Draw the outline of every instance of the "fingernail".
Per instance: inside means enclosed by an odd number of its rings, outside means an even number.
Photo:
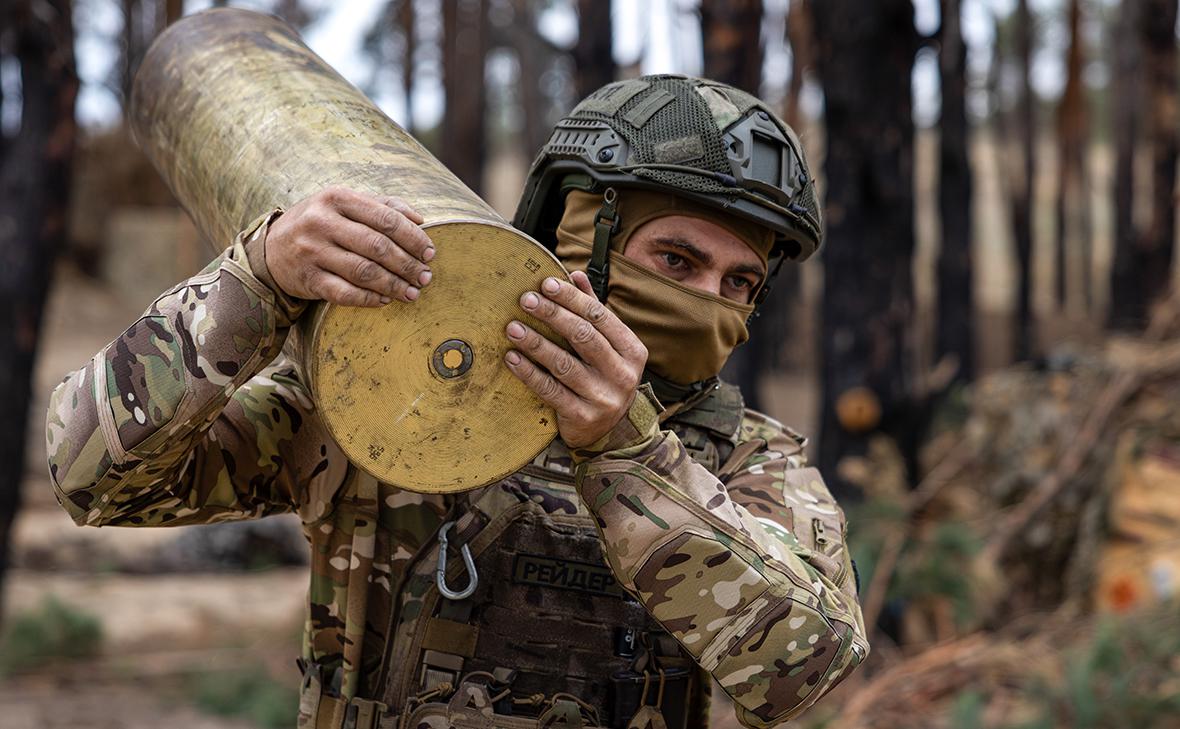
[[[429,262],[434,258],[436,251],[434,247],[427,247],[423,253],[422,258],[424,262]]]
[[[507,330],[508,335],[513,338],[518,339],[522,338],[525,333],[525,329],[519,322],[513,321],[508,325]]]
[[[520,357],[518,353],[514,351],[509,351],[505,356],[506,361],[511,365],[517,365],[520,361]]]
[[[531,309],[536,308],[539,304],[539,299],[536,294],[530,292],[525,294],[522,300],[522,305],[526,308]]]
[[[379,299],[382,305],[386,305],[390,303],[391,303],[392,299],[390,297],[384,296],[380,296]]]
[[[421,272],[418,278],[420,285],[424,286],[430,283],[432,279],[432,273],[429,269],[425,271]]]
[[[411,301],[413,301],[417,299],[420,293],[418,288],[413,287],[409,287],[406,291],[406,298]]]
[[[557,293],[560,288],[560,284],[555,278],[549,277],[544,280],[543,284],[543,288],[546,293]]]

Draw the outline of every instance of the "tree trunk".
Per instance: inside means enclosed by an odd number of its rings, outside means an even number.
[[[536,0],[516,0],[516,24],[525,30],[514,45],[520,64],[519,88],[523,119],[523,133],[520,140],[522,153],[530,162],[548,139],[551,130],[547,114],[549,105],[541,89],[541,78],[548,63],[548,52],[538,35],[536,7]],[[579,44],[584,38],[584,33],[593,31],[581,29]],[[609,34],[606,49],[597,49],[609,55]],[[587,22],[587,16],[580,16],[579,22]],[[576,45],[574,52],[576,58],[579,49]],[[581,77],[579,73],[576,82],[581,84]],[[596,87],[591,89],[587,93],[594,91]]]
[[[121,98],[124,109],[129,104],[134,77],[146,49],[141,41],[143,36],[141,24],[142,9],[140,0],[121,0],[121,6],[123,22],[120,52],[119,78]]]
[[[403,41],[402,82],[405,101],[405,130],[414,135],[414,105],[413,101],[416,43],[414,4],[412,0],[400,0],[400,6],[398,14],[398,21]]]
[[[611,0],[578,0],[579,34],[573,53],[575,65],[575,82],[578,99],[583,99],[597,89],[614,80],[616,70],[612,50]]]
[[[1151,306],[1166,294],[1170,286],[1175,238],[1176,206],[1175,189],[1178,150],[1177,125],[1180,121],[1177,88],[1177,56],[1175,30],[1177,15],[1177,0],[1144,0],[1143,11],[1139,17],[1139,29],[1142,45],[1143,70],[1146,81],[1146,114],[1148,137],[1152,146],[1151,167],[1151,202],[1148,226],[1142,233],[1137,251],[1138,287],[1142,291],[1141,311],[1135,312],[1138,319],[1145,324]]]
[[[1017,157],[1022,164],[1019,185],[1013,186],[1010,203],[1018,272],[1016,319],[1014,329],[1016,361],[1023,361],[1032,357],[1035,347],[1035,324],[1031,305],[1033,225],[1036,167],[1036,151],[1035,98],[1031,83],[1032,19],[1027,0],[1019,0],[1016,11],[1016,47],[1021,73],[1021,92],[1017,105],[1017,130],[1022,150]]]
[[[1086,138],[1088,133],[1084,92],[1082,82],[1083,51],[1080,30],[1081,9],[1079,0],[1070,0],[1069,13],[1069,28],[1070,42],[1067,54],[1067,80],[1058,110],[1057,131],[1059,150],[1059,168],[1056,207],[1056,280],[1055,291],[1059,311],[1065,312],[1067,303],[1068,256],[1070,233],[1076,231],[1079,257],[1083,259],[1080,296],[1087,311],[1090,304],[1090,254],[1091,246],[1088,234],[1089,226],[1084,223],[1089,207],[1086,203],[1087,178],[1085,159]]]
[[[791,76],[789,81],[784,112],[786,121],[797,130],[801,122],[799,104],[805,73],[814,66],[814,31],[809,0],[791,0],[786,23],[786,33],[792,56]]]
[[[880,432],[894,437],[914,478],[916,474],[916,448],[921,429],[912,385],[913,355],[910,339],[915,297],[911,271],[914,242],[913,139],[911,73],[918,42],[913,23],[914,8],[909,0],[879,0],[870,4],[851,0],[825,0],[812,4],[817,42],[817,64],[825,95],[827,214],[827,242],[823,253],[824,285],[821,328],[822,388],[819,466],[841,497],[858,498],[838,466],[843,458],[865,454],[871,436]]]
[[[1142,325],[1142,313],[1145,308],[1138,300],[1143,292],[1138,289],[1136,265],[1137,233],[1133,219],[1135,182],[1134,163],[1136,141],[1139,137],[1141,88],[1139,81],[1139,51],[1135,33],[1140,0],[1128,0],[1119,11],[1114,29],[1114,39],[1110,46],[1115,57],[1109,61],[1114,73],[1112,81],[1111,122],[1116,158],[1114,184],[1114,253],[1110,283],[1110,303],[1107,325],[1115,329],[1129,329]]]
[[[68,0],[48,0],[39,3],[23,0],[5,10],[6,27],[12,34],[12,50],[20,67],[22,95],[20,129],[0,162],[0,312],[0,405],[0,473],[0,598],[3,593],[3,573],[8,561],[11,526],[19,503],[19,488],[25,467],[25,435],[36,346],[55,255],[63,247],[75,135],[74,105],[78,87],[73,50],[72,3]]]
[[[700,7],[705,76],[735,86],[757,96],[761,81],[762,64],[761,29],[763,10],[762,0],[702,0]]]
[[[484,123],[485,101],[484,63],[487,40],[487,26],[484,0],[454,0],[443,3],[443,49],[445,112],[439,155],[441,161],[477,194],[481,192],[486,152]]]
[[[941,92],[939,203],[941,223],[941,249],[938,264],[938,292],[936,354],[939,359],[950,358],[958,365],[955,379],[960,382],[974,379],[974,319],[972,265],[972,178],[969,157],[969,132],[965,105],[967,53],[960,26],[961,0],[941,0],[940,88]]]
[[[165,0],[164,5],[164,28],[180,19],[183,14],[183,0]]]

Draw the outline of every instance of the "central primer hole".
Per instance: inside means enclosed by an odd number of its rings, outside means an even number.
[[[457,349],[452,349],[444,352],[442,359],[444,366],[450,369],[457,369],[461,364],[463,360],[463,354]]]

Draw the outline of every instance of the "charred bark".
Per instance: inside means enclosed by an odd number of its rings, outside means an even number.
[[[1011,191],[1010,208],[1017,263],[1017,300],[1014,331],[1014,352],[1016,361],[1024,361],[1033,356],[1035,349],[1035,325],[1032,307],[1032,280],[1033,212],[1035,199],[1036,157],[1035,138],[1036,134],[1035,115],[1036,100],[1031,83],[1032,34],[1032,19],[1027,0],[1019,0],[1016,11],[1016,50],[1021,71],[1021,92],[1016,107],[1016,126],[1021,151],[1017,156],[1022,168],[1018,176],[1019,182]]]
[[[740,88],[754,95],[758,94],[761,81],[762,63],[761,30],[763,7],[762,0],[702,0],[700,9],[705,76]]]
[[[936,354],[939,359],[952,358],[957,364],[955,381],[972,381],[975,372],[972,243],[972,178],[969,157],[969,133],[966,109],[966,48],[960,26],[961,0],[941,0],[940,85],[941,89],[939,205],[941,224],[941,249],[938,264],[938,292]]]
[[[800,117],[799,102],[805,75],[814,65],[814,33],[809,0],[791,0],[786,25],[786,33],[792,56],[791,75],[788,86],[784,113],[787,122],[797,128],[801,121]]]
[[[1070,40],[1067,56],[1067,79],[1057,116],[1057,139],[1059,147],[1059,166],[1056,208],[1056,272],[1055,290],[1058,310],[1066,310],[1068,287],[1067,283],[1070,231],[1075,231],[1078,257],[1083,259],[1080,293],[1084,308],[1088,310],[1091,302],[1090,269],[1091,242],[1089,237],[1088,210],[1085,199],[1088,181],[1085,160],[1085,152],[1088,127],[1082,77],[1083,53],[1080,30],[1081,8],[1079,0],[1070,0],[1068,21]]]
[[[611,17],[612,5],[611,0],[578,0],[579,35],[573,53],[575,65],[575,82],[578,99],[582,99],[600,87],[614,80],[616,70],[613,58]]]
[[[25,468],[25,432],[31,395],[32,373],[41,321],[55,257],[64,244],[75,133],[74,107],[78,86],[73,50],[72,3],[68,0],[48,0],[38,3],[26,0],[7,7],[2,18],[12,34],[11,53],[20,67],[22,94],[19,132],[5,144],[5,155],[0,161],[0,313],[0,411],[6,414],[0,421],[0,596],[9,553],[10,530],[19,502],[19,488]]]
[[[1114,40],[1110,45],[1114,55],[1110,65],[1115,70],[1112,82],[1111,124],[1115,151],[1114,206],[1114,251],[1110,283],[1110,301],[1107,325],[1114,329],[1131,329],[1142,325],[1142,315],[1145,308],[1138,300],[1142,292],[1138,291],[1136,265],[1137,233],[1133,217],[1135,190],[1134,156],[1141,123],[1140,100],[1142,91],[1138,73],[1139,55],[1136,33],[1139,0],[1129,0],[1120,11],[1114,27]]]
[[[443,51],[445,107],[442,140],[438,153],[441,161],[478,195],[482,190],[482,178],[486,159],[484,62],[487,45],[487,18],[484,0],[456,0],[443,3]]]
[[[405,122],[404,127],[412,136],[414,133],[414,104],[413,99],[414,87],[416,43],[414,0],[401,0],[398,12],[398,23],[403,41],[402,76],[402,83],[405,102]]]
[[[914,300],[911,270],[914,241],[913,141],[911,71],[918,43],[910,0],[884,0],[867,4],[852,0],[826,0],[812,5],[817,43],[817,64],[825,95],[827,214],[828,229],[823,258],[825,280],[820,331],[822,359],[822,394],[819,466],[841,496],[858,498],[838,466],[844,458],[865,454],[870,438],[878,433],[894,437],[914,478],[916,474],[916,451],[922,416],[912,387],[913,351],[909,343]]]

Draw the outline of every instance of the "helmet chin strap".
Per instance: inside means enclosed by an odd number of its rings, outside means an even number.
[[[595,231],[591,258],[586,271],[593,291],[601,303],[606,303],[609,281],[609,262],[610,240],[619,227],[619,217],[617,211],[617,191],[612,187],[608,187],[603,194],[603,203],[595,217]]]

